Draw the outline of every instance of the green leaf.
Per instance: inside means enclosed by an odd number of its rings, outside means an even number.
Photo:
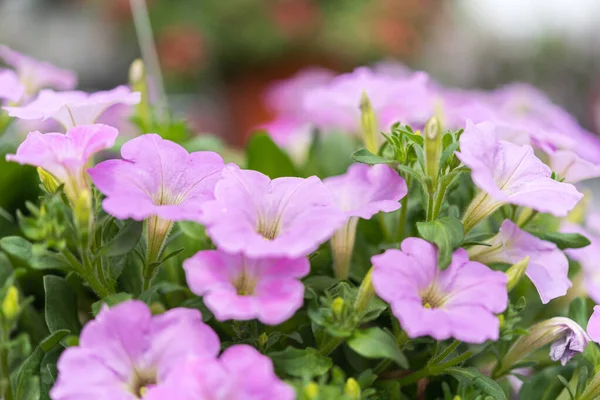
[[[24,238],[16,236],[11,236],[0,239],[0,247],[11,257],[22,263],[29,265],[31,268],[40,270],[49,269],[59,269],[66,270],[70,267],[67,261],[62,255],[39,248],[34,248],[32,244]]]
[[[304,166],[303,171],[306,176],[313,175],[317,175],[322,178],[330,176],[339,175],[344,173],[352,162],[351,154],[356,148],[356,141],[349,135],[338,132],[332,132],[325,135],[314,135],[313,142],[309,150],[308,159]]]
[[[384,358],[394,360],[401,368],[408,369],[408,362],[405,356],[398,346],[394,337],[385,331],[378,327],[368,328],[369,329],[355,331],[346,343],[356,352],[366,358]]]
[[[585,299],[581,297],[576,297],[569,305],[569,312],[568,314],[569,318],[578,323],[582,327],[586,327],[588,320],[588,315],[587,304]]]
[[[531,234],[543,240],[551,242],[556,244],[561,250],[566,249],[573,249],[585,247],[589,245],[590,243],[589,239],[582,235],[577,233],[549,232],[536,231],[532,230],[526,230]]]
[[[105,245],[100,250],[96,255],[96,257],[103,256],[115,257],[125,255],[135,248],[141,237],[143,229],[143,223],[140,221],[128,220],[113,239]]]
[[[331,359],[319,353],[316,349],[312,348],[299,349],[289,346],[285,350],[268,354],[273,361],[276,370],[280,373],[296,377],[307,378],[311,378],[321,376],[328,372],[333,364]]]
[[[460,382],[471,383],[481,390],[483,392],[496,400],[507,400],[506,395],[498,383],[490,378],[482,374],[473,367],[465,368],[453,367],[448,369],[444,372],[451,375]]]
[[[128,293],[120,292],[122,293],[117,293],[106,297],[101,300],[96,302],[92,304],[92,312],[95,317],[100,311],[105,304],[111,307],[122,302],[132,299],[132,295]]]
[[[67,282],[63,278],[52,275],[46,275],[44,278],[45,302],[45,318],[48,328],[51,333],[65,329],[69,332],[73,333],[77,333],[81,330],[81,325],[78,318],[77,309],[77,297]]]
[[[374,154],[364,148],[355,151],[352,155],[352,159],[357,162],[370,165],[383,164],[392,164],[396,162],[393,160],[389,160]]]
[[[267,134],[263,133],[257,133],[252,136],[249,141],[246,152],[247,156],[247,168],[258,171],[267,175],[272,179],[288,176],[297,176],[297,172],[294,165],[287,154],[277,146]]]
[[[66,329],[61,329],[54,332],[49,336],[40,342],[39,346],[41,350],[45,352],[49,351],[59,344],[62,339],[66,337],[70,332]]]
[[[454,217],[443,217],[433,221],[417,223],[417,229],[422,238],[435,244],[438,248],[438,264],[441,269],[447,268],[451,261],[453,252],[461,245],[464,237],[464,231],[463,226],[460,220]]]
[[[181,221],[177,223],[177,224],[183,233],[187,236],[193,239],[200,241],[205,241],[207,237],[204,226],[198,223],[190,221]]]

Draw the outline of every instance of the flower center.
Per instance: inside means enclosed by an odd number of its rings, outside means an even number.
[[[259,218],[256,229],[259,234],[263,236],[265,240],[272,240],[276,238],[280,232],[280,220],[279,218],[273,221],[265,218]]]
[[[426,289],[420,293],[423,307],[429,309],[433,309],[442,307],[445,304],[446,300],[445,296],[438,289],[434,283]]]
[[[146,393],[148,385],[153,385],[157,383],[156,376],[156,372],[152,370],[136,370],[132,381],[130,384],[130,392],[137,398],[142,399]]]
[[[236,289],[238,295],[243,296],[253,295],[258,281],[258,279],[250,274],[246,271],[243,271],[235,280],[233,283]]]

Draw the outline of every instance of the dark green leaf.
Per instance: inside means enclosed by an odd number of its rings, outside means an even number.
[[[557,376],[557,377],[559,381],[560,381],[566,390],[571,400],[575,400],[575,397],[569,385],[569,381],[562,376],[560,375]]]
[[[539,371],[527,380],[520,389],[518,398],[530,400],[556,400],[564,388],[560,381],[556,378],[558,375],[569,376],[572,372],[574,367],[570,364],[565,367],[561,366],[552,366]]]
[[[246,152],[247,156],[247,165],[248,169],[256,170],[267,175],[272,179],[288,176],[297,176],[296,170],[288,155],[276,145],[268,135],[264,133],[257,133],[252,136],[249,141]]]
[[[561,249],[572,249],[581,248],[589,245],[590,243],[589,239],[582,235],[577,233],[550,232],[546,232],[538,231],[528,230],[528,232],[537,237],[543,240],[548,241],[554,243]]]
[[[506,394],[504,392],[497,382],[482,374],[473,367],[467,368],[453,367],[448,369],[444,372],[451,375],[460,382],[471,383],[481,390],[483,392],[496,400],[507,400]]]
[[[464,230],[461,221],[453,217],[443,217],[434,221],[426,222],[418,222],[417,227],[418,231],[422,238],[435,244],[438,248],[438,264],[441,269],[445,269],[450,263],[452,258],[452,254],[462,243],[464,235]]]
[[[383,164],[392,164],[396,162],[393,160],[389,160],[374,154],[370,152],[367,149],[363,148],[356,151],[352,154],[352,159],[357,162],[370,165]]]
[[[34,248],[32,244],[24,238],[16,236],[11,236],[0,239],[0,247],[11,257],[18,261],[26,264],[35,269],[62,269],[64,270],[69,269],[69,265],[65,258],[60,254],[51,252],[41,248]]]
[[[355,140],[349,135],[343,133],[333,132],[326,135],[315,135],[309,153],[308,159],[303,172],[307,175],[317,175],[322,178],[341,174],[345,172],[352,161],[351,154],[356,148]]]
[[[347,343],[354,351],[366,358],[384,358],[394,360],[401,368],[408,369],[408,362],[405,356],[398,346],[393,336],[378,327],[368,328],[368,329],[355,331],[348,340]]]
[[[190,221],[181,221],[177,223],[179,227],[183,232],[187,236],[191,238],[199,241],[203,241],[207,238],[204,226],[198,223]]]
[[[105,304],[111,307],[115,305],[130,299],[132,298],[132,294],[122,292],[121,293],[117,293],[106,297],[99,301],[92,304],[92,312],[95,317],[100,311]]]
[[[52,275],[46,275],[44,278],[45,302],[45,317],[47,326],[51,333],[55,332],[59,330],[65,329],[72,333],[79,333],[81,326],[78,318],[77,309],[77,299],[76,295],[66,281],[60,277]]]
[[[273,361],[276,370],[280,373],[296,377],[307,378],[311,378],[321,376],[329,371],[333,364],[330,358],[320,354],[316,349],[312,348],[299,349],[292,347],[287,347],[284,351],[269,353],[268,355]]]
[[[105,245],[102,248],[97,254],[97,256],[104,256],[115,257],[124,255],[130,252],[138,243],[142,234],[143,228],[143,223],[140,221],[128,220],[113,239]]]

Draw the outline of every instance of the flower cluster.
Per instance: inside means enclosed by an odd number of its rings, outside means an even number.
[[[515,84],[490,92],[470,92],[443,88],[425,74],[386,64],[339,75],[315,68],[274,86],[266,96],[278,119],[262,127],[272,136],[261,135],[266,149],[253,149],[245,160],[202,149],[190,138],[165,139],[178,125],[154,115],[145,84],[138,79],[109,91],[93,93],[74,91],[74,75],[0,46],[0,57],[14,69],[0,70],[0,96],[5,112],[0,130],[13,129],[10,118],[59,121],[65,132],[31,132],[6,160],[37,167],[43,190],[38,205],[27,203],[28,214],[16,213],[23,237],[11,236],[0,239],[7,263],[44,275],[46,337],[36,348],[10,378],[4,364],[0,367],[0,398],[39,398],[42,388],[52,400],[91,399],[156,400],[295,399],[353,400],[386,398],[439,396],[505,397],[501,383],[511,376],[533,374],[546,369],[545,357],[569,366],[558,373],[568,374],[579,400],[600,396],[600,374],[588,379],[590,363],[598,370],[598,356],[578,356],[588,348],[597,353],[600,336],[600,307],[590,311],[586,297],[599,303],[597,258],[600,251],[600,218],[587,210],[583,194],[572,183],[600,175],[599,141],[535,89]],[[10,339],[23,312],[31,313],[24,329],[38,319],[35,303],[23,303],[18,294],[30,290],[11,269],[0,291],[0,360],[20,360],[12,349],[29,348]],[[127,109],[140,130],[150,127],[157,130],[119,142],[117,128],[96,122],[103,112],[115,105]],[[326,148],[323,139],[335,132],[356,151],[335,160],[341,147]],[[319,168],[315,153],[335,164],[337,175]],[[554,372],[536,375],[534,383],[549,379]],[[459,385],[445,379],[449,376],[460,377]],[[546,356],[536,351],[548,346]]]

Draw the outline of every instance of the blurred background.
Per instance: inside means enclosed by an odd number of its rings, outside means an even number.
[[[385,59],[399,61],[415,69],[424,69],[443,84],[467,88],[475,87],[490,88],[512,81],[532,82],[576,116],[584,127],[596,132],[600,130],[600,5],[597,0],[453,0],[147,0],[154,35],[171,107],[191,121],[196,131],[216,133],[230,143],[240,145],[256,125],[269,121],[272,116],[263,101],[264,88],[272,81],[288,77],[304,67],[321,66],[340,72],[348,71],[357,66]],[[78,71],[81,88],[88,90],[107,89],[126,82],[129,63],[140,55],[129,0],[0,0],[0,43],[63,67]]]

